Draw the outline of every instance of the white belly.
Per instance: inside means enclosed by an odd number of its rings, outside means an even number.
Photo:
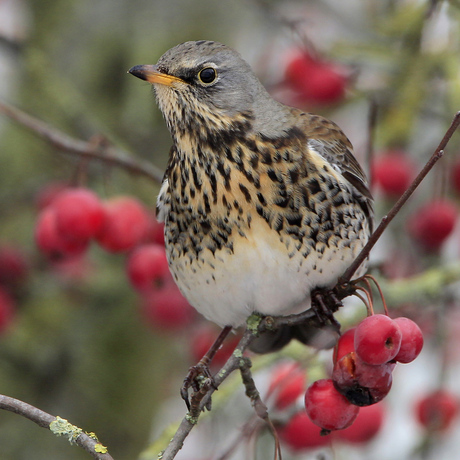
[[[299,251],[291,257],[285,243],[281,242],[278,234],[263,226],[258,229],[253,228],[249,239],[240,239],[234,242],[234,252],[217,251],[214,256],[207,248],[193,263],[185,256],[174,260],[170,266],[179,287],[186,298],[205,317],[221,326],[230,325],[236,327],[242,325],[250,314],[256,312],[266,315],[285,315],[299,313],[309,308],[311,290],[317,287],[332,287],[358,253],[363,244],[358,239],[351,252],[350,248],[327,247],[322,255],[313,249],[305,259]]]

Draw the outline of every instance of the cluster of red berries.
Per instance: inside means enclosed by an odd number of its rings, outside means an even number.
[[[423,336],[419,327],[410,319],[403,317],[392,319],[385,315],[376,314],[366,318],[358,325],[346,331],[340,338],[334,350],[333,360],[334,364],[331,378],[318,380],[307,387],[307,375],[297,362],[279,364],[273,372],[268,394],[277,410],[284,410],[302,399],[306,409],[298,411],[279,429],[281,439],[294,450],[314,448],[329,444],[331,439],[352,443],[366,443],[378,433],[384,418],[384,410],[381,401],[389,392],[392,382],[392,372],[397,362],[409,363],[417,357],[423,346]],[[332,438],[321,435],[334,432]]]
[[[285,71],[285,80],[286,84],[295,94],[296,101],[301,105],[310,105],[315,106],[335,104],[343,100],[345,94],[347,82],[346,74],[342,68],[336,64],[314,56],[310,53],[306,51],[296,51],[287,64]]]
[[[40,250],[52,260],[71,259],[80,256],[86,252],[92,240],[96,241],[102,248],[111,253],[127,253],[127,275],[133,286],[141,295],[142,310],[147,320],[156,327],[170,329],[180,328],[189,323],[193,315],[193,310],[179,291],[173,280],[169,270],[164,247],[163,227],[144,207],[141,203],[132,197],[122,196],[103,201],[91,190],[81,187],[74,188],[53,184],[42,192],[38,200],[40,211],[35,230],[36,242]]]
[[[307,413],[312,421],[326,431],[341,430],[351,425],[358,415],[359,407],[369,406],[382,400],[389,393],[392,383],[392,372],[397,362],[408,363],[414,360],[420,352],[423,346],[423,336],[419,327],[410,319],[403,317],[392,319],[385,315],[377,314],[366,317],[358,326],[349,330],[339,340],[335,351],[332,378],[316,381],[308,388],[305,397],[305,405]]]
[[[439,250],[448,237],[452,234],[458,217],[457,207],[452,200],[445,198],[437,198],[427,202],[413,213],[408,220],[407,228],[410,236],[424,250],[433,252]],[[375,184],[385,197],[392,199],[398,199],[409,186],[416,174],[416,164],[402,150],[391,150],[377,154],[372,166],[372,176]],[[453,169],[451,184],[453,189],[460,193],[460,163],[456,163]]]
[[[385,418],[385,409],[381,403],[362,408],[353,424],[348,428],[335,432],[333,437],[329,436],[322,436],[318,427],[311,420],[304,409],[297,410],[298,402],[303,399],[307,388],[307,376],[305,370],[296,362],[282,362],[273,369],[267,397],[272,399],[275,409],[289,415],[288,421],[280,425],[279,434],[282,441],[294,451],[300,451],[329,445],[332,439],[349,444],[364,444],[373,439],[379,432]]]

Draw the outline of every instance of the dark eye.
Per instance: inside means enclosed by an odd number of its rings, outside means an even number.
[[[201,82],[208,84],[212,83],[217,77],[217,74],[215,69],[210,67],[202,69],[199,73],[198,76]]]

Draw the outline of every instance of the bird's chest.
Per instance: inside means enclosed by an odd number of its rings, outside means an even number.
[[[165,222],[165,242],[170,267],[177,284],[190,303],[209,319],[221,325],[239,325],[253,312],[276,315],[297,313],[309,307],[310,292],[315,287],[333,285],[349,264],[367,239],[365,218],[344,190],[335,190],[327,183],[316,178],[298,188],[260,174],[248,166],[242,171],[224,164],[220,166],[203,165],[196,161],[193,165],[186,164],[170,172],[167,186],[160,195],[161,207]]]

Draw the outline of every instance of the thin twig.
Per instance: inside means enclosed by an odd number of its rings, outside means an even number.
[[[450,126],[435,151],[431,157],[409,187],[394,205],[387,215],[383,217],[379,225],[371,236],[367,243],[350,266],[339,280],[338,284],[345,284],[349,282],[356,271],[368,256],[370,251],[376,243],[388,225],[397,214],[435,164],[444,154],[444,150],[454,133],[460,124],[460,112],[457,112]]]
[[[221,369],[214,377],[214,385],[209,389],[208,393],[201,402],[200,407],[203,408],[207,405],[209,400],[214,392],[230,374],[239,368],[241,357],[252,341],[256,338],[256,334],[248,328],[244,333],[233,354]],[[161,455],[162,460],[173,460],[182,447],[186,438],[198,421],[198,417],[191,417],[189,413],[183,418],[179,426],[179,427],[167,447]]]
[[[10,411],[20,415],[32,421],[41,427],[49,429],[56,435],[61,436],[65,436],[72,443],[74,443],[81,447],[93,456],[96,460],[113,460],[112,456],[106,452],[107,450],[97,439],[93,434],[87,434],[77,427],[62,419],[49,414],[31,405],[24,402],[4,395],[0,395],[0,409]]]
[[[126,152],[112,146],[101,135],[100,141],[96,143],[93,139],[88,142],[73,138],[44,122],[4,102],[0,102],[0,113],[2,113],[39,136],[64,153],[75,155],[85,158],[98,160],[121,168],[133,174],[145,176],[157,183],[161,183],[164,174],[161,170],[150,163],[133,158]]]

